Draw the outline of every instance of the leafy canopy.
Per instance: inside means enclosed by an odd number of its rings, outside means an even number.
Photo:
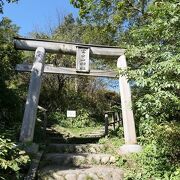
[[[3,7],[5,3],[5,2],[12,3],[19,1],[17,0],[0,0],[0,14],[3,13]]]
[[[145,0],[136,1],[130,0],[124,0],[120,1],[116,0],[111,1],[107,0],[87,0],[83,1],[79,0],[71,0],[75,7],[80,8],[80,15],[89,22],[96,24],[107,24],[110,28],[106,31],[115,31],[114,36],[115,34],[116,44],[127,49],[126,54],[128,63],[130,67],[127,72],[129,79],[135,82],[135,85],[133,89],[134,101],[136,116],[137,121],[152,120],[159,122],[169,120],[167,121],[178,119],[179,115],[178,112],[179,108],[179,89],[180,85],[178,79],[180,71],[179,63],[180,41],[179,29],[180,25],[180,4],[178,0],[155,0],[151,1]]]
[[[9,127],[10,122],[11,124],[13,119],[14,121],[13,122],[17,122],[17,116],[19,116],[19,98],[15,89],[16,89],[15,82],[13,78],[15,75],[15,65],[22,61],[22,53],[15,50],[14,48],[13,41],[13,37],[16,36],[19,28],[16,25],[12,24],[11,20],[7,18],[3,18],[0,22],[0,70],[1,68],[0,75],[0,119],[2,128]],[[5,127],[2,126],[4,125]]]
[[[179,56],[180,48],[180,36],[178,32],[180,25],[180,5],[177,0],[167,1],[158,1],[154,1],[150,6],[148,6],[146,11],[147,17],[142,17],[140,25],[137,24],[130,28],[129,31],[123,34],[122,42],[127,49],[127,53],[128,61],[131,66],[129,73],[129,78],[136,82],[136,99],[135,103],[138,116],[138,119],[145,120],[154,120],[158,122],[174,120],[177,120],[179,116],[178,110],[180,109],[179,93],[180,83],[179,84],[180,65],[179,61],[180,55]]]

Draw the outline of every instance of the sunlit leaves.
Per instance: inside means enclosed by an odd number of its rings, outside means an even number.
[[[134,80],[136,85],[135,88],[135,93],[137,91],[135,104],[137,109],[136,113],[137,117],[142,120],[151,120],[155,121],[160,122],[167,120],[167,121],[178,119],[179,116],[177,112],[180,108],[179,91],[180,83],[179,79],[180,65],[180,54],[179,56],[180,48],[180,37],[179,33],[180,21],[180,7],[178,2],[175,0],[173,1],[156,1],[150,4],[146,13],[150,16],[145,16],[146,20],[142,20],[141,25],[133,26],[129,31],[124,34],[123,41],[126,41],[125,45],[128,49],[126,54],[131,69],[128,73],[129,78]]]
[[[16,147],[16,145],[8,139],[3,138],[5,137],[0,137],[0,179],[6,179],[10,178],[10,174],[13,175],[15,175],[18,179],[19,173],[19,171],[21,167],[29,162],[29,160],[30,160],[28,155],[26,155],[25,151],[22,151]]]

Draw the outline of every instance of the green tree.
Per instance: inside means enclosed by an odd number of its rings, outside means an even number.
[[[16,36],[19,28],[15,25],[7,18],[3,18],[0,22],[0,67],[1,71],[0,72],[0,115],[1,127],[6,128],[4,127],[8,127],[11,123],[12,126],[12,122],[16,122],[18,120],[16,119],[19,115],[20,107],[17,89],[16,88],[16,80],[14,79],[15,75],[15,65],[19,62],[20,62],[22,58],[22,54],[14,49],[13,41],[13,37]]]
[[[82,1],[72,1],[77,3],[76,6],[80,8],[82,14],[86,18],[96,21],[95,14],[95,1],[98,8],[98,13],[103,13],[108,14],[114,8],[118,8],[118,3],[122,4],[119,12],[115,10],[111,17],[117,16],[118,24],[114,21],[108,21],[111,25],[109,26],[114,26],[119,34],[117,42],[118,45],[127,49],[126,54],[129,68],[126,72],[130,80],[133,81],[134,86],[132,88],[136,123],[139,128],[139,133],[141,142],[144,146],[144,150],[141,154],[137,154],[136,158],[132,158],[129,164],[132,164],[131,170],[127,173],[127,179],[179,179],[179,163],[180,146],[179,143],[179,122],[180,116],[179,112],[180,108],[179,92],[180,84],[179,80],[180,68],[180,37],[179,33],[180,21],[180,4],[178,0],[163,0],[141,1],[128,1],[124,0],[120,1],[112,1],[117,3],[115,7],[109,0],[94,1],[92,0]],[[128,5],[127,1],[133,3],[132,8],[127,9],[124,7]],[[101,22],[106,21],[103,16],[99,17]],[[140,3],[143,5],[142,12],[139,11]],[[133,160],[136,160],[133,166]],[[108,6],[105,4],[109,2]],[[122,19],[124,21],[118,21]]]
[[[19,129],[22,116],[21,97],[22,94],[19,86],[22,82],[20,78],[16,75],[15,70],[15,65],[22,61],[23,54],[19,52],[14,49],[13,41],[13,37],[18,35],[19,28],[14,24],[13,24],[11,20],[7,18],[3,18],[0,22],[0,179],[11,179],[12,177],[16,179],[22,179],[23,177],[24,169],[23,169],[29,160],[29,157],[22,151],[15,146],[15,142],[17,141],[17,134],[19,134]]]
[[[142,121],[147,120],[154,120],[158,122],[177,120],[179,119],[179,114],[178,112],[180,108],[179,93],[180,84],[179,81],[180,65],[179,61],[180,43],[180,36],[178,32],[180,25],[180,5],[177,0],[167,1],[162,1],[158,0],[149,5],[146,13],[148,17],[142,17],[142,21],[140,25],[136,25],[131,28],[128,32],[124,33],[124,37],[121,42],[125,41],[124,45],[128,48],[127,53],[128,60],[131,65],[131,70],[129,73],[131,79],[135,80],[136,84],[137,97],[136,101],[137,112],[138,116]]]
[[[12,3],[19,1],[17,0],[0,0],[0,13],[3,13],[3,7],[5,3],[5,2]]]
[[[71,1],[76,7],[80,8],[80,14],[87,19],[91,19],[93,23],[100,22],[109,23],[111,27],[114,27],[119,34],[117,44],[128,49],[126,53],[128,62],[131,68],[130,71],[128,70],[130,80],[136,81],[136,85],[134,89],[135,94],[135,103],[137,119],[142,119],[155,120],[159,122],[167,120],[171,120],[178,119],[179,102],[178,98],[179,94],[179,82],[178,78],[179,74],[179,46],[180,40],[179,35],[180,17],[179,13],[180,9],[179,1],[175,0],[167,1],[161,0],[147,1],[143,0],[139,1],[133,1],[129,0],[117,1],[100,0],[96,1],[92,0],[83,1],[79,0],[80,1]]]
[[[152,1],[150,0],[142,0],[138,1],[130,0],[120,0],[122,1],[116,0],[70,0],[71,3],[77,8],[79,8],[79,12],[80,16],[84,18],[89,22],[97,24],[99,26],[104,26],[108,27],[107,31],[111,32],[113,31],[117,33],[116,35],[116,39],[117,37],[121,31],[130,27],[139,21],[139,17],[140,17],[145,14],[148,4]]]
[[[84,108],[90,110],[91,114],[95,114],[99,116],[103,114],[103,110],[108,110],[110,104],[106,103],[107,99],[104,95],[106,92],[105,88],[106,84],[102,79],[98,78],[78,77],[56,74],[57,75],[50,75],[44,76],[44,82],[42,86],[42,91],[40,101],[41,105],[48,108],[51,111],[55,111],[57,110],[64,113],[68,108],[75,109],[80,109]],[[71,13],[65,17],[63,22],[59,23],[59,26],[55,28],[52,35],[48,37],[54,40],[70,42],[82,43],[109,44],[113,42],[111,35],[108,35],[108,31],[104,31],[100,26],[91,25],[84,22],[80,18],[74,19]],[[55,66],[69,67],[73,68],[76,66],[76,62],[75,57],[59,54],[48,54],[46,57],[46,64],[52,64]],[[94,68],[102,68],[104,63],[103,59],[99,59],[99,60],[91,58],[92,63]],[[39,32],[35,37],[42,38],[47,38],[44,34]]]

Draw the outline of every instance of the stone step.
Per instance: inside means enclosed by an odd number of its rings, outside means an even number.
[[[115,157],[109,154],[98,154],[80,153],[74,153],[76,154],[70,153],[65,153],[67,154],[59,153],[48,153],[44,155],[43,160],[41,163],[41,165],[42,167],[46,165],[47,164],[51,164],[65,166],[75,166],[73,167],[79,166],[84,164],[89,165],[95,164],[102,165],[107,165],[114,164],[116,160]]]
[[[104,136],[104,133],[92,133],[90,134],[84,134],[82,135],[86,138],[90,138],[93,137],[91,138],[96,137],[100,137]]]
[[[62,134],[54,133],[50,134],[52,133],[46,133],[47,137],[54,137],[59,138],[63,138],[63,135]]]
[[[69,144],[73,143],[80,144],[95,143],[97,143],[101,137],[99,136],[97,137],[73,137],[65,139],[66,138],[56,137],[49,137],[49,142],[52,143],[65,143]]]
[[[38,174],[38,180],[122,180],[123,178],[123,171],[120,169],[116,167],[99,166],[87,167],[73,168],[67,167],[61,168],[63,167],[53,166],[46,166],[46,167],[40,170]]]
[[[49,144],[47,147],[47,152],[62,153],[96,153],[103,152],[108,148],[103,145],[97,144]]]
[[[87,137],[93,137],[96,136],[94,137],[99,136],[103,136],[105,132],[105,130],[97,130],[99,131],[89,133],[85,133],[81,134],[82,136]]]
[[[63,134],[60,133],[52,129],[48,128],[46,128],[46,134],[50,136],[53,135],[54,136],[55,135],[56,136],[63,137]]]

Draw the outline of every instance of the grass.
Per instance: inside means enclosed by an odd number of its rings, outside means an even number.
[[[96,132],[103,129],[103,126],[89,127],[80,128],[76,127],[72,128],[72,127],[69,128],[65,127],[67,128],[57,125],[53,125],[52,129],[53,128],[56,131],[62,134],[68,135],[69,136],[73,136],[80,137],[84,136],[93,132]]]
[[[121,145],[122,146],[124,143],[124,139],[120,132],[121,130],[121,128],[116,129],[115,131],[111,130],[109,133],[109,135],[105,137],[100,139],[99,142],[99,144],[104,144],[106,148],[106,153],[108,153],[115,156],[115,157],[119,157],[118,151]]]

